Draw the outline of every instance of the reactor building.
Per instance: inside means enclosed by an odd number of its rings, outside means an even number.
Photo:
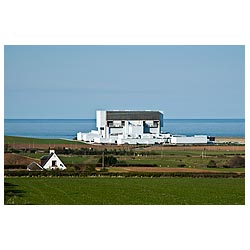
[[[96,124],[97,130],[93,130],[87,133],[77,132],[77,141],[83,141],[88,143],[115,144],[179,144],[184,144],[188,143],[197,144],[205,144],[209,142],[211,138],[206,135],[182,136],[173,135],[169,133],[162,133],[161,129],[163,126],[163,112],[159,111],[150,111],[146,110],[142,111],[119,110],[107,111],[96,111]]]

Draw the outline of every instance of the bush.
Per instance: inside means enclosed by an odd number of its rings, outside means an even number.
[[[8,170],[9,168],[9,170],[12,169],[18,169],[27,170],[27,165],[4,165],[4,169]]]
[[[93,165],[87,165],[84,172],[89,172],[87,173],[92,172],[96,172],[95,166]]]
[[[65,171],[71,172],[76,170],[77,169],[73,166],[68,166],[70,167],[67,167]]]
[[[131,177],[135,178],[142,177],[179,177],[202,178],[245,178],[245,173],[205,173],[183,172],[147,172],[137,172],[115,173],[111,173],[104,169],[100,172],[93,172],[71,171],[27,171],[21,170],[23,171],[4,171],[4,175],[8,177],[14,176],[41,177],[55,177],[66,176],[77,177],[98,176],[115,177],[119,176],[126,177]]]
[[[185,167],[187,165],[183,164],[178,164],[177,167]]]
[[[245,168],[245,158],[244,158],[240,156],[236,156],[231,159],[230,160],[228,165],[230,166],[228,167],[237,168]]]
[[[214,160],[210,160],[207,166],[207,168],[217,168],[217,164]]]

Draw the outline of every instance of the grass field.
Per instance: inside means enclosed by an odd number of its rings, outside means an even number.
[[[209,164],[210,160],[215,160],[218,166],[220,166],[227,165],[232,156],[224,156],[216,157],[218,156],[202,158],[200,157],[191,157],[179,156],[177,155],[173,157],[166,156],[160,157],[161,156],[141,157],[137,157],[132,159],[130,158],[121,157],[118,159],[125,161],[126,163],[133,164],[156,164],[157,166],[164,167],[170,167],[174,168],[179,167],[182,165],[187,168],[206,169],[207,169],[207,165]],[[216,168],[221,170],[222,171],[230,171],[228,170],[237,171],[244,171],[244,168],[239,169],[239,168],[235,169],[225,168]]]
[[[20,177],[18,178],[5,178],[5,204],[85,204],[92,204],[115,205],[132,204],[136,205],[159,204],[165,205],[170,204],[176,205],[187,204],[198,204],[202,205],[211,204],[219,205],[234,204],[245,204],[245,180],[240,178],[233,179],[231,178],[221,178],[217,179],[211,178],[66,178],[32,178]]]
[[[100,157],[101,156],[88,156],[80,155],[82,156],[76,155],[65,155],[57,154],[64,163],[65,164],[81,164],[90,162],[91,163],[97,163],[97,162]],[[21,153],[20,155],[26,156],[30,157],[34,159],[40,160],[41,157],[45,155],[45,153]]]
[[[188,156],[178,155],[178,152],[174,152],[177,153],[173,156],[164,155],[142,156],[117,156],[118,161],[122,163],[133,165],[134,164],[153,164],[163,168],[179,168],[177,167],[186,168],[190,168],[210,170],[215,170],[216,169],[211,169],[207,168],[207,166],[211,160],[215,160],[217,165],[222,167],[223,165],[227,165],[234,155],[222,155],[208,156],[204,158],[196,155]],[[61,160],[66,164],[96,164],[101,157],[100,155],[68,155],[58,154]],[[32,158],[35,160],[39,161],[40,159],[45,153],[20,153],[14,155],[27,156]],[[243,168],[222,168],[218,167],[216,170],[222,171],[229,172],[243,172],[246,170]]]
[[[15,143],[20,144],[18,143],[31,144],[51,144],[84,144],[81,142],[68,140],[60,139],[48,139],[30,138],[26,137],[8,136],[4,136],[4,143],[7,144],[11,144]]]

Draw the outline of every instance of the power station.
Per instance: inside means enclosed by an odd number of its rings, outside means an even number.
[[[141,111],[120,110],[106,111],[102,111],[98,110],[96,113],[96,124],[97,130],[93,130],[88,133],[84,133],[80,132],[77,133],[77,140],[86,142],[91,143],[99,143],[106,144],[104,143],[115,144],[176,144],[180,143],[183,144],[189,143],[194,144],[206,144],[211,141],[211,138],[206,135],[185,136],[181,136],[173,135],[169,133],[162,133],[161,130],[163,126],[163,112],[159,111],[151,111],[147,110]]]

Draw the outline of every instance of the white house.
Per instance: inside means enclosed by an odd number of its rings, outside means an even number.
[[[27,166],[27,170],[32,171],[42,171],[45,169],[58,169],[62,170],[66,169],[66,167],[63,163],[55,153],[55,150],[50,150],[50,154],[45,156],[41,157],[41,165],[35,162],[33,162]]]
[[[43,169],[58,169],[62,170],[66,169],[66,167],[57,155],[56,156],[55,150],[50,150],[49,155],[46,155],[41,158],[41,165]]]

